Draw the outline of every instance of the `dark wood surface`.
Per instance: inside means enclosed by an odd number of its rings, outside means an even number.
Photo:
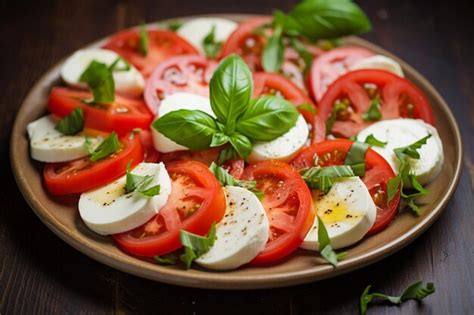
[[[105,1],[5,1],[0,4],[1,69],[0,74],[0,179],[0,314],[107,313],[211,314],[334,314],[357,313],[359,296],[366,285],[373,284],[373,289],[395,294],[411,282],[418,280],[435,282],[437,292],[420,304],[409,302],[400,307],[373,306],[369,313],[408,314],[416,313],[437,314],[474,314],[474,197],[474,149],[472,137],[474,130],[474,21],[468,1],[443,1],[381,0],[359,1],[373,22],[374,30],[364,37],[400,56],[427,77],[446,99],[455,115],[462,130],[465,148],[463,173],[458,189],[440,219],[423,235],[409,246],[383,261],[355,272],[332,279],[306,285],[281,289],[228,292],[182,288],[153,282],[120,272],[96,262],[65,244],[44,226],[26,204],[14,182],[8,155],[9,136],[18,107],[30,88],[40,75],[62,58],[88,43],[123,28],[147,21],[198,13],[271,13],[274,8],[288,9],[297,1],[253,0]]]

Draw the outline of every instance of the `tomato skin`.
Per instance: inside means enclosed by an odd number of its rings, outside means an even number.
[[[329,140],[314,144],[300,152],[290,163],[297,170],[314,166],[315,157],[318,156],[323,164],[323,166],[339,165],[344,164],[345,158],[353,142],[345,139],[339,139],[335,140]],[[375,199],[374,190],[379,189],[386,192],[388,180],[396,176],[396,175],[388,163],[383,157],[369,147],[366,153],[365,159],[366,165],[366,172],[365,176],[361,178],[371,194],[372,198]],[[398,212],[398,207],[400,200],[400,192],[398,191],[394,198],[390,201],[388,205],[384,207],[377,206],[377,214],[375,222],[371,229],[368,231],[367,235],[373,235],[385,229],[390,223]],[[329,153],[327,157],[324,156]]]
[[[174,183],[179,181],[175,179],[184,176],[191,179],[197,186],[189,188],[187,191],[185,186],[178,186],[183,189],[175,189],[174,185],[172,191],[167,203],[156,216],[139,228],[123,233],[113,235],[114,240],[121,249],[129,253],[134,255],[151,257],[157,255],[163,255],[174,251],[182,247],[179,236],[180,230],[185,230],[196,234],[203,235],[207,234],[212,224],[220,221],[224,217],[226,206],[225,196],[221,186],[205,164],[195,161],[176,161],[165,165]],[[182,204],[180,198],[187,198],[187,192],[194,190],[196,195],[200,197],[199,208],[182,221],[177,213]],[[147,231],[147,227],[152,227],[159,222],[160,218],[164,223],[168,229],[158,234],[146,235],[142,237],[135,237],[136,232]]]
[[[144,155],[143,148],[138,137],[131,139],[128,135],[120,139],[123,148],[118,152],[102,160],[95,162],[91,162],[88,156],[77,160],[61,163],[49,163],[45,164],[43,174],[45,185],[49,193],[53,195],[58,195],[77,194],[105,185],[122,176],[126,173],[127,164],[131,161],[132,167],[143,161]],[[62,170],[64,171],[57,173]]]
[[[198,55],[199,53],[193,46],[174,32],[163,30],[147,30],[149,41],[148,52],[145,57],[138,51],[140,34],[137,29],[129,29],[117,33],[111,37],[103,47],[104,48],[114,51],[136,67],[145,77],[148,77],[160,62],[172,56],[187,54],[194,54]]]
[[[286,221],[286,228],[291,230],[285,232],[273,239],[270,235],[270,240],[264,249],[251,263],[253,265],[264,265],[277,262],[285,258],[297,249],[304,239],[312,225],[315,217],[315,213],[310,191],[301,177],[294,169],[284,162],[269,160],[250,165],[245,169],[242,178],[246,180],[256,180],[258,189],[260,184],[266,185],[269,181],[278,184],[269,187],[264,191],[265,195],[262,201],[270,221],[270,233],[272,236],[273,231],[272,227],[275,222],[272,219],[278,220],[279,215],[290,216],[285,211],[297,212],[292,222]],[[278,213],[275,209],[281,209]],[[281,207],[285,207],[284,211]],[[296,208],[289,208],[292,206]]]
[[[57,116],[64,117],[68,115],[76,108],[81,108],[84,113],[84,123],[86,127],[109,132],[115,131],[119,136],[123,136],[136,128],[148,129],[152,120],[152,116],[142,100],[131,99],[116,95],[115,100],[112,104],[95,106],[85,104],[80,100],[87,99],[91,99],[92,95],[90,92],[60,87],[54,87],[51,91],[48,103],[48,110]]]
[[[359,70],[352,71],[339,78],[331,85],[319,104],[319,114],[317,118],[316,129],[316,141],[320,141],[324,140],[326,136],[325,123],[332,111],[335,101],[343,97],[347,97],[351,102],[352,113],[349,120],[345,121],[336,121],[332,129],[338,136],[347,137],[353,136],[361,130],[374,122],[362,120],[362,113],[368,110],[371,102],[371,99],[362,85],[366,83],[375,84],[381,95],[381,106],[382,120],[389,119],[394,119],[407,116],[402,110],[400,102],[404,102],[404,98],[409,97],[414,109],[410,118],[414,118],[421,119],[430,124],[435,126],[435,118],[430,104],[423,92],[411,82],[392,73],[382,70]]]

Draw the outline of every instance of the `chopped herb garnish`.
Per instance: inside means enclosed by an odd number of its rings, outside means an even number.
[[[381,119],[382,118],[382,114],[380,110],[381,104],[380,96],[377,95],[377,96],[372,99],[371,104],[369,108],[366,112],[362,114],[362,119],[366,121],[377,121]]]
[[[378,139],[372,134],[371,134],[367,136],[364,142],[370,145],[371,146],[382,147],[382,148],[386,146],[388,142],[385,142]]]
[[[293,36],[290,40],[290,42],[291,46],[295,49],[304,62],[304,73],[307,74],[311,68],[314,57],[306,48],[302,42]]]
[[[131,66],[128,62],[121,57],[117,57],[111,65],[109,65],[109,70],[113,72],[119,72],[126,71],[130,70]],[[122,67],[119,67],[119,63],[122,62]]]
[[[302,104],[297,106],[298,110],[302,110],[307,111],[313,114],[317,114],[317,110],[315,106],[312,104],[308,103],[304,103]]]
[[[193,261],[209,251],[214,244],[216,237],[216,230],[215,225],[213,222],[207,236],[202,236],[182,230],[180,232],[180,239],[185,251],[180,257],[180,259],[185,265],[187,269],[189,269]]]
[[[223,149],[219,152],[219,154],[217,160],[217,164],[220,165],[229,160],[234,159],[238,157],[238,154],[235,149],[231,146],[228,147]]]
[[[171,21],[167,22],[160,22],[158,23],[158,27],[167,29],[172,31],[175,32],[183,25],[183,23],[179,21]]]
[[[326,228],[323,222],[319,216],[317,216],[318,224],[318,237],[319,249],[321,256],[325,259],[332,265],[336,267],[338,262],[344,259],[348,252],[342,252],[338,254],[333,250],[330,244],[330,239]]]
[[[88,152],[89,156],[94,150],[92,141],[90,137],[86,136],[84,142],[83,147],[84,145],[85,150]]]
[[[135,174],[133,174],[130,170],[131,161],[127,164],[126,181],[125,189],[127,193],[130,193],[136,191],[141,194],[147,197],[152,197],[160,194],[160,185],[156,185],[151,187],[148,187],[153,180],[153,176],[149,175],[144,176]]]
[[[148,52],[149,40],[148,33],[145,25],[143,24],[141,24],[139,28],[139,42],[138,49],[140,53],[144,56],[147,56]]]
[[[216,27],[217,26],[213,25],[210,32],[206,35],[202,42],[204,51],[207,57],[212,59],[216,57],[220,51],[222,46],[222,42],[216,40],[215,35],[215,31]]]
[[[71,113],[58,121],[55,127],[55,129],[62,133],[66,135],[74,135],[82,131],[84,127],[84,121],[83,110],[79,107],[74,109]]]
[[[101,159],[105,158],[114,153],[120,149],[121,145],[115,132],[112,132],[112,134],[99,144],[95,149],[90,155],[90,157],[91,161],[95,162]]]
[[[223,168],[219,166],[213,162],[210,166],[209,169],[215,176],[217,180],[221,183],[222,186],[236,186],[248,189],[254,193],[258,196],[261,196],[262,192],[256,189],[256,180],[240,180],[236,179],[231,175]]]
[[[176,255],[172,254],[166,254],[168,255],[160,256],[154,256],[153,258],[158,264],[163,265],[172,265],[176,264],[177,260],[178,259]]]
[[[93,60],[86,69],[81,75],[79,81],[86,83],[92,91],[93,95],[93,100],[83,100],[87,104],[105,104],[113,102],[115,99],[115,85],[111,69],[105,64],[97,61]]]
[[[339,112],[343,111],[348,109],[349,105],[347,102],[341,101],[339,101],[334,104],[332,111],[329,117],[326,121],[326,134],[330,134],[332,130],[334,124],[337,119]]]
[[[365,176],[365,155],[369,147],[367,144],[355,141],[352,145],[350,149],[347,154],[344,164],[351,166],[353,171],[356,176]]]
[[[338,166],[320,167],[313,167],[302,171],[301,173],[302,177],[310,188],[319,190],[325,194],[329,192],[333,184],[333,179],[339,178],[350,177],[356,176],[355,175],[350,165],[339,165]]]

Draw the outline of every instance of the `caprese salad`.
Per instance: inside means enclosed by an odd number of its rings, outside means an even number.
[[[249,264],[261,266],[281,262],[300,249],[317,252],[335,267],[346,253],[337,252],[385,229],[404,207],[420,215],[417,199],[429,192],[424,186],[436,178],[443,165],[443,146],[437,131],[431,105],[422,91],[404,76],[403,69],[396,60],[361,47],[341,46],[340,37],[369,31],[371,22],[353,1],[307,0],[286,14],[278,10],[272,17],[251,18],[240,23],[217,17],[197,18],[181,23],[141,26],[113,34],[102,47],[78,50],[67,59],[61,69],[62,85],[51,88],[47,107],[50,114],[28,124],[31,158],[44,162],[44,185],[51,195],[78,195],[78,214],[88,228],[98,234],[111,237],[120,249],[129,254],[161,264],[184,264],[188,269],[193,263],[211,270],[230,270]]]

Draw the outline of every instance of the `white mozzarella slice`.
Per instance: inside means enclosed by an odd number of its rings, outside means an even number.
[[[392,167],[395,172],[398,172],[399,162],[398,158],[394,154],[393,149],[409,145],[424,137],[429,134],[433,135],[427,141],[418,151],[420,154],[420,159],[415,159],[409,158],[409,162],[412,170],[421,184],[425,184],[431,181],[438,175],[442,168],[444,159],[443,148],[442,142],[435,128],[421,120],[415,119],[402,119],[386,120],[380,121],[371,125],[360,132],[357,137],[357,140],[363,142],[369,135],[373,134],[377,139],[388,143],[384,148],[374,146],[373,149],[384,157]]]
[[[209,98],[195,94],[190,93],[178,92],[165,97],[161,102],[158,111],[157,119],[170,112],[182,109],[195,110],[200,110],[214,117],[215,117],[210,104]],[[161,134],[151,127],[155,149],[160,152],[166,153],[175,151],[188,150],[185,146],[180,145]]]
[[[237,28],[238,24],[235,22],[227,19],[214,17],[209,17],[207,18],[196,18],[184,23],[178,30],[178,34],[196,47],[200,52],[204,54],[203,42],[205,37],[209,34],[215,25],[215,40],[218,42],[225,42],[231,33]]]
[[[302,115],[300,115],[297,120],[296,124],[288,132],[273,140],[268,142],[258,142],[254,143],[252,151],[249,157],[249,161],[253,163],[256,162],[270,159],[287,161],[291,159],[304,145],[307,142],[309,134],[309,129],[307,124]]]
[[[326,227],[331,243],[332,249],[339,249],[353,244],[361,240],[374,224],[376,216],[376,207],[365,185],[359,177],[338,179],[326,195],[321,196],[319,191],[313,191],[313,198],[316,211]],[[310,250],[319,250],[318,233],[318,220],[316,218],[311,229],[306,236],[301,246],[302,248]]]
[[[61,77],[68,85],[72,86],[85,88],[87,86],[83,83],[79,82],[80,76],[94,59],[95,60],[106,64],[110,66],[116,59],[120,57],[118,54],[110,50],[94,48],[95,49],[88,49],[80,50],[76,52],[66,60],[61,70]],[[113,76],[115,84],[115,90],[118,92],[134,96],[138,96],[142,94],[144,89],[145,81],[142,75],[133,65],[129,65],[131,67],[127,70],[114,71]],[[127,65],[123,60],[120,60],[117,65],[118,69],[124,69]]]
[[[86,137],[81,133],[69,136],[61,133],[55,129],[57,121],[52,115],[47,115],[27,125],[27,130],[30,140],[30,151],[33,159],[44,162],[62,162],[74,160],[88,155],[89,154],[84,145]],[[98,145],[102,140],[100,137],[90,137],[92,147]]]
[[[405,77],[403,71],[399,63],[392,59],[388,57],[381,55],[376,55],[362,59],[352,66],[350,70],[371,69],[376,69],[385,70],[393,73],[401,77]]]
[[[227,205],[226,213],[224,217],[216,226],[216,240],[213,247],[206,253],[195,261],[200,265],[210,269],[221,270],[235,269],[253,260],[263,249],[267,242],[269,234],[269,223],[264,209],[261,203],[254,193],[246,189],[232,186],[226,186],[225,190]]]
[[[117,180],[103,187],[81,194],[79,201],[79,212],[81,217],[87,226],[95,232],[102,235],[106,235],[124,232],[135,228],[145,223],[153,217],[166,203],[171,192],[171,181],[167,171],[163,163],[141,163],[132,170],[133,174],[144,176],[154,176],[148,187],[152,187],[156,185],[160,185],[160,193],[152,197],[147,197],[135,191],[130,193],[125,193],[126,175]]]

